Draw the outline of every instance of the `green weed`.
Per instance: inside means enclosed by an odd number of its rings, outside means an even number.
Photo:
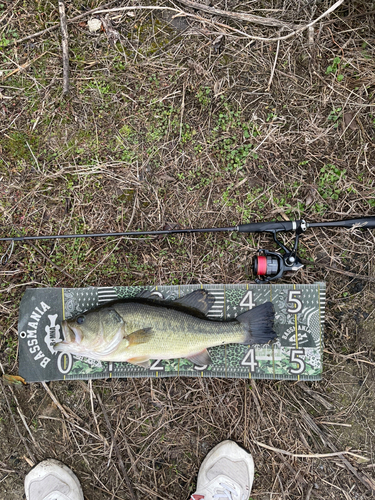
[[[181,142],[184,144],[192,140],[193,138],[196,134],[197,133],[196,130],[189,126],[191,125],[184,123],[182,124],[181,135]]]
[[[329,114],[327,119],[329,120],[327,121],[332,121],[334,124],[334,128],[337,128],[340,122],[340,120],[342,117],[342,107],[336,107],[338,108],[333,108],[333,109]]]
[[[107,110],[112,107],[111,98],[116,92],[113,83],[104,81],[99,78],[85,84],[79,88],[79,92],[82,96],[82,100],[88,102],[92,105],[93,97],[96,98],[96,107],[95,111],[98,118],[103,118],[103,111]],[[100,99],[100,104],[98,103],[98,99]]]
[[[344,75],[341,73],[339,73],[340,68],[343,68],[347,66],[345,65],[341,65],[341,58],[337,56],[333,60],[331,64],[327,67],[326,72],[327,75],[331,74],[335,74],[336,76],[337,81],[340,82],[344,79]]]
[[[224,171],[236,171],[242,168],[246,163],[248,157],[253,147],[253,144],[244,144],[237,146],[238,140],[236,136],[231,136],[233,137],[226,138],[222,140],[215,146],[215,150],[224,165]]]
[[[332,164],[325,164],[321,169],[319,174],[318,185],[318,190],[323,199],[328,199],[337,200],[342,192],[339,182],[346,178],[346,169],[341,170],[341,169]]]
[[[278,115],[273,112],[269,112],[266,119],[266,122],[270,122],[274,121],[277,117],[277,116]]]
[[[203,108],[207,108],[211,102],[211,90],[208,86],[204,87],[201,86],[196,94],[196,96],[199,102]]]
[[[18,33],[13,29],[9,29],[6,33],[2,33],[0,40],[0,49],[4,49],[5,48],[14,40],[18,38],[19,38]]]

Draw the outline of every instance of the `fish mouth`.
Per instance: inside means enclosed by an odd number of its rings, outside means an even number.
[[[77,328],[69,324],[68,321],[64,320],[62,322],[62,330],[64,338],[64,342],[67,343],[73,343],[80,344],[82,340],[82,336]]]
[[[82,339],[81,335],[78,330],[78,329],[73,326],[69,325],[68,321],[64,320],[62,322],[62,330],[64,341],[56,343],[53,347],[55,351],[60,352],[64,352],[68,353],[74,351],[76,351]]]

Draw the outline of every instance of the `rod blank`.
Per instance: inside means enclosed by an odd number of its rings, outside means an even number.
[[[301,219],[296,221],[282,221],[260,222],[244,224],[232,227],[210,228],[194,228],[165,230],[147,231],[136,231],[109,233],[66,234],[54,235],[21,236],[17,237],[1,237],[0,241],[26,241],[56,239],[83,238],[108,237],[137,236],[152,236],[176,234],[206,233],[215,232],[243,232],[250,233],[273,232],[284,232],[295,231],[305,222]],[[306,228],[317,227],[325,227],[364,228],[375,229],[375,216],[370,216],[361,218],[338,221],[316,222],[306,223]]]
[[[237,231],[237,227],[228,227],[226,228],[220,228],[176,229],[169,230],[147,231],[136,231],[112,233],[95,233],[79,234],[47,235],[12,237],[8,237],[0,238],[0,241],[22,241],[56,239],[81,238],[100,237],[110,237],[133,236],[152,236],[172,234],[181,234],[205,232],[220,232]]]

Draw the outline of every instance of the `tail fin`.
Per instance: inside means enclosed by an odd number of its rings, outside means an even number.
[[[267,302],[237,316],[236,320],[243,324],[245,327],[245,338],[242,344],[250,345],[253,344],[265,344],[276,338],[276,334],[274,330],[273,331],[274,316],[275,315],[273,306],[271,302]]]

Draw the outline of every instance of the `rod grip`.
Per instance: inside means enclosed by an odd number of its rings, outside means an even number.
[[[292,231],[296,229],[299,225],[300,221],[275,221],[271,222],[264,222],[243,224],[238,226],[238,232],[257,233],[263,232],[284,231]]]

